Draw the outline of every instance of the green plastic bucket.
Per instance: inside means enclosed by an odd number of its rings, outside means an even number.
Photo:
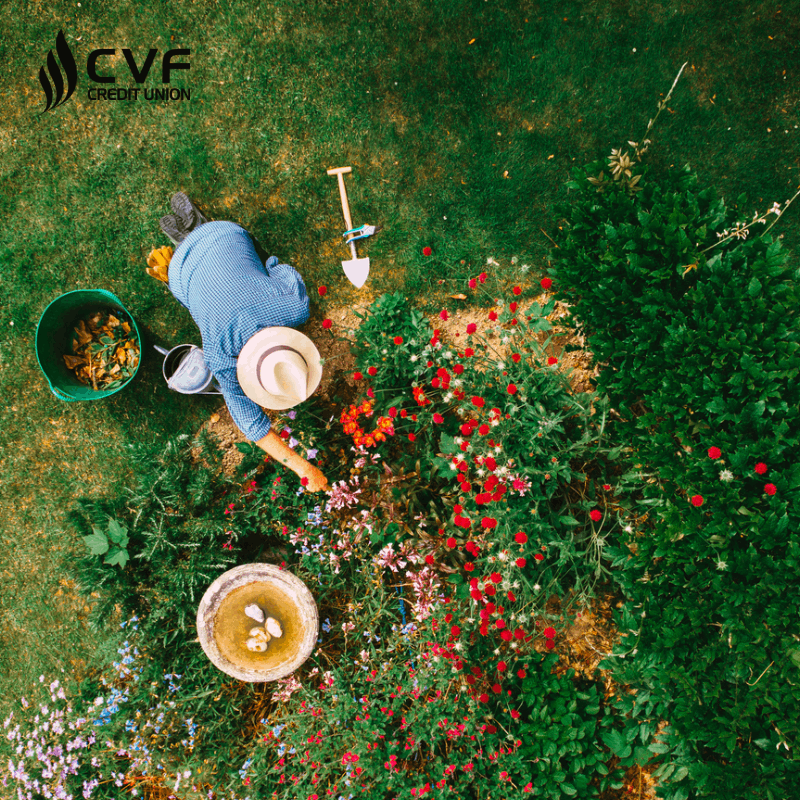
[[[37,327],[35,346],[37,359],[51,390],[56,397],[67,402],[97,400],[113,395],[129,384],[138,371],[142,358],[141,336],[135,321],[130,313],[115,295],[105,290],[75,290],[62,295],[51,302],[43,312]],[[95,389],[80,382],[72,371],[68,369],[62,356],[71,353],[71,342],[69,338],[74,326],[79,320],[95,311],[111,311],[130,322],[140,353],[139,361],[131,378],[122,385],[110,390]]]

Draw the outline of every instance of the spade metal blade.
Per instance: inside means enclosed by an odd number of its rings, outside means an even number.
[[[369,258],[358,258],[342,262],[342,266],[345,274],[352,284],[358,288],[362,287],[368,278],[370,261]]]

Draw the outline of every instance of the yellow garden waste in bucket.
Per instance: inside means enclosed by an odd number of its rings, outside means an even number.
[[[141,361],[141,337],[134,319],[117,296],[105,290],[75,290],[62,295],[51,302],[44,311],[37,325],[35,347],[37,359],[53,394],[60,399],[69,402],[101,399],[116,393],[129,384],[138,371]],[[63,357],[72,353],[71,335],[75,326],[80,320],[97,311],[113,312],[121,321],[130,323],[133,338],[139,349],[139,359],[130,378],[123,384],[109,390],[95,389],[79,381],[74,372],[67,367]]]

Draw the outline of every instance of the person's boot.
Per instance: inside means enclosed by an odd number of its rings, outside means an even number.
[[[183,192],[176,192],[171,199],[171,207],[175,215],[188,233],[197,227],[208,222],[208,220]]]
[[[189,232],[185,228],[182,222],[174,215],[165,215],[158,221],[162,232],[176,245],[180,244],[187,236]]]

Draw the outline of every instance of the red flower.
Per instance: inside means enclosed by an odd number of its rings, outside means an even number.
[[[513,636],[512,632],[507,629],[502,631],[501,636],[501,637],[504,641],[508,641],[512,640]]]
[[[521,531],[515,534],[515,541],[520,544],[525,544],[528,540],[527,534]]]
[[[550,288],[552,285],[552,279],[548,278],[545,278],[540,281],[541,286],[545,289],[545,290]]]
[[[520,679],[524,679],[525,678],[527,674],[525,670],[520,668],[517,672],[517,674]]]
[[[500,685],[495,683],[492,687],[492,691],[497,694],[501,693],[502,689]]]
[[[490,579],[493,583],[498,584],[502,581],[502,576],[501,574],[496,572],[492,572],[490,576]]]
[[[453,549],[455,548],[457,543],[454,537],[448,537],[446,541],[446,544],[448,548]]]
[[[440,424],[444,422],[444,417],[438,413],[434,413],[433,418],[434,423]]]
[[[370,366],[367,370],[368,375],[373,376],[377,375],[377,369],[378,368]]]
[[[762,462],[760,462],[755,465],[755,472],[760,475],[765,474],[768,469],[767,465]]]
[[[515,395],[518,390],[516,385],[512,383],[507,386],[507,392],[511,395]]]
[[[423,255],[428,256],[432,255],[432,249],[428,246],[427,246],[423,248]]]
[[[766,494],[771,496],[775,494],[776,492],[776,488],[774,484],[770,483],[769,483],[764,486],[764,490]]]
[[[327,287],[323,285],[323,286],[318,287],[318,293],[320,297],[326,296],[327,290],[328,292]]]
[[[704,504],[704,498],[699,495],[692,496],[690,501],[694,507],[698,507]]]
[[[721,454],[721,450],[716,446],[712,446],[708,451],[708,457],[712,459],[716,459],[720,458]]]
[[[464,366],[461,364],[455,364],[453,368],[454,373],[458,375],[462,374],[464,370]]]
[[[480,283],[484,283],[485,282],[487,278],[487,272],[483,272],[479,274],[478,279]]]
[[[483,517],[481,523],[482,527],[486,529],[494,529],[497,525],[497,520],[491,517]]]
[[[302,486],[307,486],[309,482],[309,480],[307,477],[303,477],[300,481]]]
[[[412,433],[408,434],[408,440],[411,442],[415,442],[416,438],[416,435]]]
[[[555,629],[552,627],[547,627],[543,632],[545,637],[551,639],[555,637],[556,633]]]
[[[546,639],[545,643],[545,647],[548,651],[549,650],[553,649],[555,647],[555,643],[553,639]]]
[[[449,317],[449,315],[446,309],[442,309],[439,314],[439,316],[442,320],[446,321]]]
[[[397,409],[395,406],[391,406],[393,407],[390,407],[387,413],[390,418],[396,418],[397,414]]]
[[[485,406],[485,400],[481,397],[477,396],[473,396],[471,400],[472,404],[477,407],[481,408]]]
[[[353,376],[354,380],[358,381],[363,379],[363,374],[359,371],[353,372]]]
[[[534,559],[538,561],[540,561],[544,560],[544,555],[538,553],[534,555]]]
[[[464,569],[469,572],[473,571],[475,567],[474,563],[472,562],[468,562],[464,564]]]
[[[496,321],[498,317],[497,313],[493,311],[492,310],[489,314],[489,319],[492,321]]]
[[[399,345],[403,343],[403,337],[401,336],[395,336],[393,340],[393,341],[395,345]]]
[[[484,424],[480,426],[478,430],[480,435],[484,436],[488,434],[490,429],[488,425]]]
[[[595,509],[590,512],[590,518],[594,521],[600,521],[602,518],[602,514],[600,511]]]
[[[515,302],[511,302],[509,307],[511,312],[515,312],[518,308],[518,304]]]
[[[489,697],[486,693],[482,693],[479,697],[479,702],[483,703],[487,703],[489,699]]]
[[[329,329],[331,328],[333,323],[331,319],[327,319],[323,320],[322,325],[323,329]]]
[[[514,295],[519,296],[521,293],[521,287],[517,286],[516,286],[512,289]]]
[[[519,719],[521,715],[520,712],[515,709],[512,709],[510,713],[513,719]]]
[[[474,289],[476,288],[477,282],[475,278],[473,278],[468,281],[469,288]]]
[[[477,328],[476,324],[474,323],[469,323],[466,329],[466,333],[468,334],[472,334],[476,332]]]
[[[523,557],[518,557],[515,562],[518,568],[523,568],[526,566],[527,562],[525,558]]]
[[[511,357],[514,362],[514,363],[518,363],[521,359],[521,355],[518,353],[513,353]]]
[[[503,619],[500,619],[496,620],[495,625],[497,629],[501,629],[505,628],[506,623]]]

